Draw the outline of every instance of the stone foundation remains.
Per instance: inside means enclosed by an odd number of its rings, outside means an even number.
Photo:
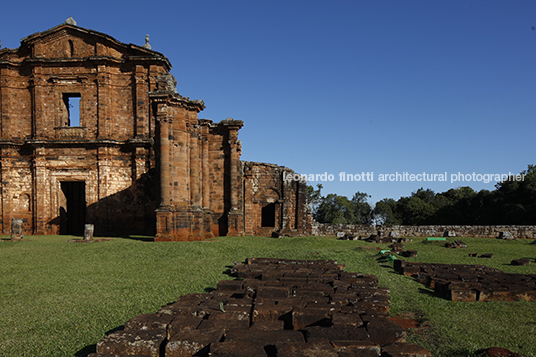
[[[430,352],[416,345],[405,343],[406,332],[399,324],[389,319],[389,289],[377,287],[378,279],[371,275],[347,272],[334,261],[294,260],[263,258],[246,259],[246,264],[235,264],[231,270],[239,280],[223,280],[218,283],[217,289],[207,294],[191,294],[180,297],[178,301],[161,309],[155,314],[143,314],[125,322],[125,330],[112,333],[97,343],[97,352],[88,357],[129,356],[174,357],[182,356],[247,357],[346,357],[358,356],[373,357],[384,356],[429,357]]]
[[[453,301],[516,301],[520,300],[529,301],[536,301],[536,274],[518,274],[506,273],[499,270],[481,265],[434,264],[410,262],[402,260],[394,260],[394,267],[396,271],[404,275],[413,277],[433,290],[442,297]]]

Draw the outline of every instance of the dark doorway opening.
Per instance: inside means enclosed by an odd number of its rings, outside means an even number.
[[[61,220],[60,233],[68,235],[83,235],[85,222],[86,211],[85,190],[85,181],[77,181],[75,182],[61,182],[61,189],[65,197],[66,201],[65,207],[62,207],[60,212]]]
[[[275,203],[272,203],[268,204],[262,208],[261,219],[261,226],[264,227],[275,227],[275,219],[276,205]]]

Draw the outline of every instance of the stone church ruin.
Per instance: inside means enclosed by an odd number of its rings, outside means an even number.
[[[22,233],[35,235],[64,234],[82,235],[85,223],[94,224],[96,236],[155,235],[155,241],[195,240],[227,235],[270,235],[274,232],[291,235],[304,235],[311,232],[306,207],[304,182],[283,180],[283,174],[292,174],[291,169],[271,164],[240,161],[241,145],[237,135],[244,122],[228,118],[218,122],[197,117],[205,107],[203,100],[192,100],[178,93],[168,57],[151,49],[147,38],[144,46],[122,43],[106,34],[80,27],[70,18],[63,24],[23,38],[18,49],[0,48],[0,170],[1,182],[0,223],[3,234],[9,234],[12,218],[22,219]]]

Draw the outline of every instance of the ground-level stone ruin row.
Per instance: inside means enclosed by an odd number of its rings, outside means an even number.
[[[406,343],[406,332],[399,324],[389,319],[390,300],[388,288],[378,288],[378,278],[372,275],[347,272],[336,261],[255,258],[246,260],[245,264],[235,262],[230,274],[240,279],[220,281],[213,292],[202,294],[191,294],[180,297],[177,302],[164,307],[154,314],[143,314],[125,322],[124,330],[114,332],[97,343],[97,351],[89,357],[133,356],[168,357],[198,356],[231,357],[391,357],[399,356],[414,357],[429,357],[432,353],[419,346]]]
[[[409,262],[402,260],[394,260],[394,269],[404,275],[413,277],[435,291],[439,295],[447,299],[454,301],[516,301],[520,300],[531,301],[536,301],[536,274],[524,274],[506,273],[499,270],[481,265],[429,264],[425,263]]]
[[[339,233],[365,238],[375,235],[386,238],[411,237],[473,237],[490,238],[513,239],[536,239],[536,225],[431,225],[409,226],[405,225],[385,226],[363,225],[340,224],[312,222],[312,236],[335,236]]]

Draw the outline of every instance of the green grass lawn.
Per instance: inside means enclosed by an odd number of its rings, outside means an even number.
[[[248,257],[270,257],[300,259],[335,259],[346,266],[346,270],[377,275],[381,285],[391,289],[391,315],[411,313],[422,321],[422,328],[410,331],[408,340],[426,347],[436,356],[469,356],[478,349],[496,346],[504,347],[527,356],[536,356],[536,302],[501,302],[469,303],[448,301],[436,296],[422,284],[393,272],[392,264],[379,257],[377,248],[386,249],[388,244],[373,244],[360,241],[344,241],[329,237],[286,238],[278,239],[259,237],[227,237],[201,242],[182,242],[156,243],[133,239],[115,238],[109,241],[82,244],[68,243],[66,236],[28,236],[21,242],[0,242],[0,356],[85,356],[94,350],[94,346],[108,331],[119,328],[127,320],[142,313],[155,312],[161,307],[176,300],[178,296],[194,292],[206,292],[215,287],[219,280],[232,278],[225,273],[235,260],[241,262]],[[509,272],[536,274],[536,262],[526,266],[509,266],[511,259],[527,257],[536,259],[536,245],[529,245],[527,240],[506,241],[491,239],[463,238],[469,247],[465,249],[447,249],[438,244],[425,244],[421,238],[405,244],[406,248],[418,250],[418,257],[409,260],[434,263],[483,264]],[[492,259],[467,257],[472,252],[495,254]]]

